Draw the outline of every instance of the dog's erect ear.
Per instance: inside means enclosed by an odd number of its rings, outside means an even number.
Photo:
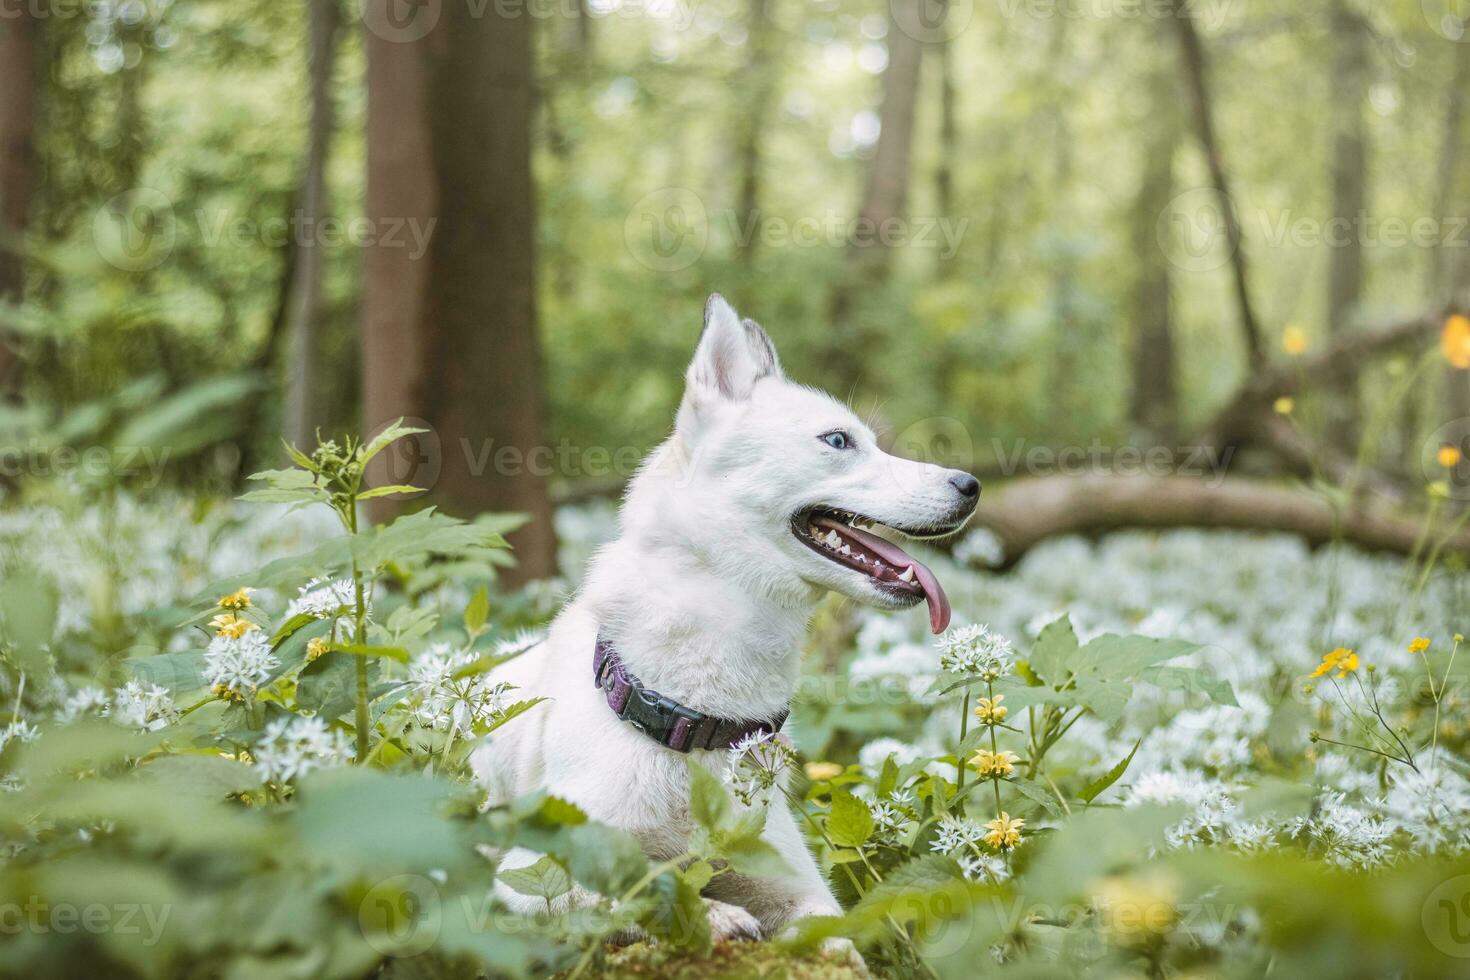
[[[763,329],[751,319],[741,320],[729,303],[716,292],[707,300],[703,330],[695,354],[686,374],[686,396],[698,403],[713,399],[741,401],[749,397],[757,381],[768,376],[780,376],[781,369],[774,345]]]

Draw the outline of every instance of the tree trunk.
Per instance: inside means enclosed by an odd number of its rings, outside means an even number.
[[[740,175],[737,208],[739,255],[742,262],[749,263],[759,242],[761,146],[765,124],[776,90],[775,58],[773,49],[776,33],[772,21],[770,6],[775,0],[749,0],[748,20],[749,28],[748,49],[749,55],[742,86],[744,111],[739,130],[738,163]]]
[[[1256,367],[1266,360],[1265,350],[1251,295],[1247,258],[1244,249],[1243,233],[1215,125],[1207,61],[1202,42],[1195,28],[1195,14],[1184,0],[1167,0],[1170,7],[1169,21],[1174,25],[1181,53],[1181,68],[1193,108],[1195,132],[1210,173],[1229,252],[1240,327],[1251,366]]]
[[[938,161],[935,172],[935,201],[939,219],[950,220],[955,217],[954,168],[958,153],[957,96],[955,74],[954,37],[938,41],[940,99],[940,123]],[[941,250],[938,259],[938,275],[945,279],[953,272],[955,256],[946,257]]]
[[[1169,263],[1157,240],[1158,217],[1167,210],[1174,194],[1174,159],[1180,136],[1180,119],[1177,109],[1179,88],[1166,65],[1149,78],[1150,103],[1143,149],[1143,167],[1132,219],[1133,256],[1137,271],[1133,289],[1134,328],[1131,358],[1130,423],[1143,439],[1156,442],[1172,440],[1176,433],[1176,389],[1174,363],[1172,288]]]
[[[1447,100],[1437,182],[1435,214],[1446,220],[1453,215],[1466,216],[1470,211],[1470,196],[1464,184],[1465,94],[1470,87],[1470,44],[1460,44],[1456,46],[1454,75]],[[1470,310],[1470,258],[1463,249],[1450,249],[1442,241],[1431,253],[1431,295],[1437,300],[1444,298],[1460,310]],[[1444,369],[1444,417],[1451,427],[1445,437],[1466,455],[1470,457],[1470,371],[1446,365]],[[1462,502],[1470,498],[1470,466],[1462,462],[1447,474],[1453,485],[1452,499]]]
[[[368,68],[368,217],[384,227],[398,221],[429,235],[426,254],[382,243],[366,249],[364,262],[363,343],[364,424],[370,431],[400,416],[424,420],[434,433],[418,439],[420,480],[434,483],[431,499],[452,513],[513,512],[528,514],[531,523],[511,536],[519,562],[512,583],[555,574],[555,542],[547,487],[551,461],[544,431],[545,399],[542,356],[536,327],[533,194],[530,135],[533,104],[532,17],[490,6],[478,15],[465,5],[445,4],[434,27],[422,38],[396,36],[386,8],[394,0],[370,0],[366,11]],[[411,468],[392,477],[415,477]],[[438,477],[432,480],[437,445]]]
[[[1359,13],[1350,7],[1349,0],[1333,0],[1330,19],[1332,24],[1331,109],[1332,132],[1330,170],[1332,183],[1333,213],[1329,236],[1329,274],[1326,327],[1329,332],[1350,329],[1359,307],[1364,284],[1363,244],[1359,228],[1360,218],[1366,207],[1367,179],[1366,131],[1363,106],[1368,96],[1369,68],[1368,33]],[[1344,453],[1356,450],[1361,430],[1358,388],[1353,381],[1344,380],[1330,386],[1327,399],[1326,444]]]
[[[322,421],[320,404],[316,396],[319,379],[319,336],[323,305],[323,254],[314,232],[329,209],[326,170],[335,123],[332,84],[341,14],[338,0],[309,0],[308,14],[310,45],[309,75],[310,111],[308,146],[300,192],[300,218],[305,237],[296,244],[290,319],[290,353],[287,367],[286,438],[297,446],[313,446],[315,431]]]
[[[39,67],[39,24],[32,5],[20,4],[10,15],[0,18],[0,304],[20,301],[24,283],[22,240],[27,225],[35,176],[35,133]],[[4,327],[0,324],[0,400],[8,400],[18,390],[20,365],[18,354]]]
[[[830,332],[827,359],[842,392],[856,388],[862,372],[862,355],[870,350],[854,312],[863,286],[885,278],[890,264],[890,247],[885,241],[905,215],[922,55],[922,43],[902,30],[900,23],[916,23],[916,13],[901,21],[895,13],[902,6],[912,6],[927,0],[893,0],[889,7],[888,62],[884,75],[879,137],[871,163],[853,240],[848,243],[842,276],[834,286],[829,307]]]
[[[1069,93],[1062,80],[1067,74],[1069,16],[1057,16],[1052,19],[1048,58],[1048,84],[1053,87],[1048,113],[1051,122],[1053,164],[1052,185],[1048,198],[1052,207],[1048,221],[1054,250],[1049,262],[1053,346],[1049,400],[1052,431],[1080,436],[1074,421],[1085,417],[1079,391],[1080,364],[1086,359],[1085,332],[1079,323],[1078,282],[1078,262],[1069,237],[1060,230],[1071,217],[1069,203],[1074,171],[1074,139],[1068,113]]]
[[[1277,531],[1299,535],[1313,544],[1326,544],[1339,538],[1364,549],[1410,555],[1415,549],[1424,519],[1401,515],[1385,507],[1365,505],[1338,510],[1327,497],[1260,480],[1232,477],[1216,482],[1185,477],[1161,477],[1141,475],[1093,474],[1081,476],[1051,476],[1020,480],[982,497],[971,525],[990,529],[1003,543],[1005,564],[1012,564],[1042,540],[1068,534],[1098,534],[1122,528],[1164,528],[1187,527]],[[1462,531],[1446,544],[1447,553],[1470,554],[1470,531]]]

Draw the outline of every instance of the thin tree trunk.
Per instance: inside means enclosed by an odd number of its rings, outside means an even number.
[[[740,175],[737,208],[739,255],[742,262],[750,263],[759,240],[761,147],[765,125],[776,90],[775,58],[773,48],[776,37],[770,8],[774,0],[748,0],[748,57],[742,87],[745,92],[737,156]]]
[[[1456,45],[1454,74],[1447,100],[1437,179],[1435,214],[1447,222],[1451,215],[1466,216],[1470,211],[1470,198],[1464,183],[1465,97],[1470,85],[1470,44]],[[1470,258],[1463,249],[1449,249],[1442,241],[1431,253],[1431,294],[1436,299],[1447,298],[1450,304],[1462,310],[1470,309]],[[1470,372],[1447,365],[1444,370],[1444,419],[1452,426],[1446,438],[1470,457]],[[1470,498],[1470,467],[1463,463],[1452,469],[1448,477],[1454,485],[1453,500],[1462,501]]]
[[[335,124],[332,83],[341,13],[338,0],[309,0],[308,13],[310,44],[310,116],[308,146],[300,193],[300,225],[308,235],[296,245],[290,320],[290,355],[287,367],[286,438],[298,447],[314,444],[314,434],[322,419],[318,397],[320,329],[323,306],[323,252],[313,233],[328,211],[326,171]]]
[[[511,582],[554,574],[555,544],[547,486],[550,460],[544,430],[545,399],[542,356],[536,326],[533,203],[530,134],[533,107],[532,18],[490,6],[478,17],[464,5],[445,4],[437,25],[421,40],[386,39],[372,30],[391,0],[368,0],[368,216],[379,221],[406,220],[431,233],[426,255],[379,244],[365,251],[363,331],[364,424],[371,429],[403,415],[427,421],[438,441],[440,467],[431,498],[453,513],[518,512],[529,515],[530,524],[512,536],[519,564]],[[427,453],[434,439],[418,444]]]
[[[1251,297],[1247,258],[1244,249],[1243,233],[1218,139],[1208,76],[1208,64],[1203,45],[1194,25],[1194,14],[1184,0],[1167,0],[1171,10],[1169,19],[1174,25],[1181,52],[1181,69],[1192,104],[1196,134],[1207,163],[1226,235],[1226,246],[1229,250],[1240,326],[1249,359],[1254,368],[1266,360],[1263,340]]]
[[[954,37],[938,41],[940,99],[940,122],[938,160],[935,172],[935,199],[940,220],[952,220],[955,216],[954,168],[958,152],[957,97],[955,73]],[[938,258],[938,272],[941,278],[947,277],[954,269],[954,256],[947,257],[941,252]]]
[[[39,24],[32,5],[18,5],[12,15],[0,19],[0,303],[19,301],[24,285],[22,238],[27,225],[34,186],[36,160],[35,135],[39,66]],[[0,400],[10,399],[19,388],[20,359],[4,327],[0,324]]]
[[[889,9],[888,62],[884,75],[879,137],[870,166],[854,239],[847,247],[843,274],[835,285],[829,306],[830,333],[827,358],[843,392],[855,387],[860,379],[863,354],[869,351],[854,315],[861,287],[886,277],[890,263],[890,248],[884,241],[904,218],[911,170],[912,147],[922,55],[922,43],[902,30],[894,12],[902,5],[914,5],[924,0],[894,0]],[[904,23],[916,22],[912,15]]]
[[[1134,328],[1131,359],[1130,421],[1144,439],[1168,442],[1176,433],[1176,420],[1172,288],[1169,264],[1157,240],[1157,222],[1174,196],[1174,159],[1180,139],[1180,118],[1177,109],[1179,88],[1167,63],[1149,77],[1150,102],[1144,146],[1143,168],[1132,218],[1133,259],[1137,270],[1133,290]]]
[[[1329,274],[1326,328],[1329,332],[1349,329],[1358,311],[1364,285],[1363,245],[1358,222],[1366,207],[1367,179],[1366,131],[1363,107],[1368,95],[1369,67],[1368,36],[1360,14],[1350,7],[1348,0],[1333,0],[1331,11],[1332,38],[1331,91],[1332,138],[1330,168],[1333,192],[1333,219],[1329,241]],[[1358,388],[1351,380],[1334,385],[1326,401],[1327,413],[1326,438],[1328,445],[1342,452],[1352,452],[1358,444],[1360,425]]]
[[[1060,246],[1049,262],[1053,346],[1049,400],[1052,431],[1069,432],[1080,413],[1078,386],[1081,362],[1087,355],[1078,321],[1078,264],[1067,236],[1059,232],[1070,220],[1069,202],[1074,172],[1074,139],[1068,113],[1069,93],[1063,82],[1068,54],[1068,16],[1057,16],[1052,19],[1048,58],[1048,84],[1054,86],[1048,112],[1052,131],[1053,174],[1049,197],[1051,212],[1048,223],[1053,241]]]

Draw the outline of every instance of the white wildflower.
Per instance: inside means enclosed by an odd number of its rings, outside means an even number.
[[[146,686],[135,680],[115,690],[110,713],[111,719],[117,724],[142,730],[156,731],[177,720],[180,714],[168,689],[155,684]]]
[[[268,723],[263,736],[253,749],[254,764],[263,781],[286,782],[317,769],[341,764],[352,757],[353,753],[345,734],[340,730],[330,728],[324,720],[316,717],[293,716],[289,718],[279,718]]]
[[[103,716],[107,713],[109,702],[106,692],[99,687],[87,686],[76,690],[67,695],[58,714],[58,720],[69,723],[88,715]]]
[[[893,738],[883,737],[868,742],[858,752],[859,763],[867,771],[875,775],[881,771],[886,761],[891,755],[897,765],[902,766],[919,758],[922,753],[918,747]]]
[[[287,619],[303,614],[319,619],[336,619],[339,629],[347,629],[354,625],[356,598],[354,583],[349,579],[332,579],[321,577],[312,580],[298,590],[298,596],[289,603],[286,612]],[[371,610],[370,596],[364,591],[364,608],[370,616]]]
[[[419,724],[438,730],[453,729],[462,734],[488,724],[505,709],[510,684],[491,680],[483,670],[456,677],[461,669],[474,663],[478,658],[474,651],[456,651],[446,644],[436,644],[409,664],[409,679],[413,692],[413,713]]]
[[[987,832],[983,825],[969,818],[947,815],[940,818],[937,828],[937,834],[930,846],[932,851],[943,853],[953,853],[967,849],[983,840]]]
[[[979,528],[966,535],[955,547],[953,553],[954,559],[961,564],[982,566],[994,568],[1003,564],[1005,559],[1004,542],[989,528]]]
[[[269,639],[262,631],[252,630],[237,638],[220,635],[214,637],[204,655],[206,683],[212,688],[218,688],[242,696],[252,696],[259,686],[269,679],[271,670],[281,664],[271,649]]]
[[[951,629],[937,644],[941,652],[939,665],[949,673],[978,676],[983,680],[992,681],[1010,673],[1014,665],[1015,655],[1009,640],[979,623]]]
[[[971,853],[958,859],[964,877],[969,881],[983,883],[999,883],[1007,880],[1010,876],[1010,870],[1004,859],[997,855],[986,853],[975,854]]]
[[[1386,813],[1409,834],[1416,849],[1426,853],[1458,853],[1470,849],[1470,784],[1464,777],[1448,768],[1443,760],[1427,756],[1419,761],[1420,771],[1416,772],[1405,767],[1393,767],[1390,787],[1384,802]]]
[[[795,753],[789,740],[780,733],[757,732],[743,738],[729,749],[723,780],[737,800],[745,807],[762,808],[768,806],[782,782],[783,775],[795,761]]]

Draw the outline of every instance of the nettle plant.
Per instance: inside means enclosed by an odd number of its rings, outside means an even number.
[[[861,766],[819,762],[805,766],[809,784],[804,797],[789,796],[823,846],[834,884],[851,911],[841,925],[815,923],[810,938],[842,931],[878,945],[900,972],[932,976],[930,932],[941,924],[968,918],[965,907],[982,895],[1015,895],[1011,885],[1030,867],[1035,841],[1066,830],[1073,819],[1089,809],[1116,809],[1094,801],[1125,774],[1139,745],[1099,778],[1082,783],[1073,772],[1052,773],[1048,756],[1079,720],[1088,714],[1110,724],[1119,722],[1141,684],[1198,695],[1216,704],[1237,705],[1231,687],[1198,667],[1170,664],[1201,649],[1196,643],[1139,636],[1102,635],[1082,645],[1066,617],[1043,629],[1028,658],[1019,659],[1008,640],[980,625],[955,628],[941,641],[940,674],[929,694],[959,699],[961,710],[952,753],[900,763],[890,754],[875,775]],[[763,784],[781,785],[746,759],[737,795]],[[1002,956],[1012,943],[1024,942],[1024,922],[1015,922],[1013,933],[995,932],[993,953]],[[1052,926],[1089,925],[1096,914],[1081,914]]]
[[[179,716],[208,712],[211,740],[261,769],[273,794],[289,794],[291,779],[320,766],[345,761],[387,767],[403,762],[461,771],[474,741],[536,705],[536,699],[516,700],[507,685],[489,682],[487,673],[534,644],[533,633],[488,642],[490,602],[483,584],[463,608],[454,640],[440,627],[445,597],[427,594],[444,581],[446,563],[489,568],[503,562],[510,519],[488,517],[470,524],[426,508],[379,527],[359,526],[360,504],[376,497],[424,492],[409,485],[364,486],[365,473],[372,460],[397,440],[423,431],[393,423],[370,441],[321,442],[309,455],[287,445],[293,468],[260,472],[250,478],[265,485],[242,496],[244,500],[331,508],[345,532],[308,553],[215,585],[216,602],[184,624],[209,636],[205,651],[144,658],[133,663],[135,678],[179,695],[200,694]],[[262,589],[288,589],[297,582],[296,594],[282,609],[264,609],[255,597]],[[378,604],[382,583],[390,578],[400,589],[392,601]]]
[[[60,976],[100,969],[169,977],[194,972],[355,977],[411,961],[446,977],[589,971],[604,957],[606,941],[639,932],[676,949],[708,952],[712,942],[701,892],[718,874],[781,874],[781,859],[761,838],[765,810],[738,806],[709,771],[691,765],[693,833],[683,854],[651,863],[630,834],[593,823],[573,804],[540,794],[487,810],[468,758],[486,736],[537,706],[488,674],[535,643],[536,634],[514,630],[515,615],[494,620],[485,579],[505,559],[510,519],[488,516],[470,524],[427,509],[376,528],[358,524],[361,501],[416,488],[364,486],[364,472],[377,453],[416,431],[395,424],[370,441],[323,442],[309,454],[288,448],[296,467],[259,473],[247,500],[332,508],[344,532],[301,555],[210,585],[178,630],[196,649],[132,657],[122,686],[70,685],[57,675],[55,605],[8,594],[0,606],[0,663],[19,668],[15,710],[0,736],[0,903],[93,904],[116,895],[152,913],[150,929],[106,929],[82,943],[54,931],[28,934],[9,952],[17,969]],[[494,882],[545,901],[545,914],[530,920],[513,915],[494,898]],[[24,718],[19,707],[27,681],[63,691],[59,710]],[[519,845],[547,855],[528,868],[499,871],[498,856]],[[583,901],[558,902],[576,887]]]

